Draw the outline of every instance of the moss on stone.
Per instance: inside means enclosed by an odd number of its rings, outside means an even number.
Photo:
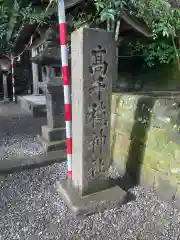
[[[145,97],[136,95],[120,94],[113,94],[112,101],[112,105],[116,104],[115,110],[112,111],[117,113],[112,115],[111,136],[111,148],[113,160],[118,169],[125,171],[125,166],[126,166],[128,173],[136,178],[136,168],[140,176],[138,177],[152,184],[155,174],[157,182],[158,176],[166,176],[165,178],[169,180],[170,185],[174,186],[178,183],[180,183],[180,145],[174,141],[170,140],[169,136],[174,134],[174,130],[176,133],[178,128],[173,127],[178,115],[173,111],[177,111],[176,109],[172,109],[172,100],[153,99],[149,97]],[[173,125],[170,118],[171,112],[174,114]],[[159,117],[162,110],[163,114]],[[154,100],[154,106],[152,105]]]
[[[128,153],[131,141],[127,136],[124,136],[120,134],[116,134],[116,136],[115,149],[121,151],[123,153],[129,154]]]

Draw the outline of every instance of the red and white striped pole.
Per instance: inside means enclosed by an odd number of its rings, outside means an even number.
[[[62,75],[64,91],[64,110],[66,129],[66,141],[68,170],[68,179],[72,179],[72,129],[71,125],[72,121],[71,110],[71,100],[69,71],[68,64],[68,56],[67,35],[66,28],[65,9],[64,0],[59,0],[58,8],[59,24],[59,33],[61,52],[61,58],[62,66],[61,71],[62,69]]]
[[[14,75],[14,59],[12,55],[11,57],[11,70],[12,84],[13,100],[14,103],[15,101],[15,88]]]

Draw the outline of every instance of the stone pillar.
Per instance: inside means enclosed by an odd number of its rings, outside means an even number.
[[[104,31],[82,29],[72,35],[72,63],[73,67],[72,72],[72,121],[73,143],[73,152],[72,175],[74,185],[78,188],[82,195],[97,190],[97,189],[107,187],[102,180],[107,179],[106,175],[110,164],[110,122],[111,108],[112,82],[116,76],[116,54],[115,43],[112,39],[112,35]],[[73,59],[81,59],[83,62],[76,61]],[[92,36],[96,35],[96,39]],[[78,170],[82,168],[82,172]],[[101,181],[96,180],[101,178]],[[103,186],[98,186],[99,183]],[[97,45],[97,39],[99,43]],[[75,80],[75,78],[81,81]]]
[[[7,81],[7,74],[5,73],[3,73],[3,89],[4,97],[4,101],[8,101],[8,94]]]
[[[38,95],[39,93],[39,80],[38,76],[39,76],[38,68],[38,64],[34,63],[32,63],[32,68],[33,84],[33,93],[34,95]],[[34,49],[32,48],[32,56],[33,58],[36,54]]]
[[[110,164],[110,123],[111,107],[112,83],[116,76],[116,47],[113,34],[99,29],[93,29],[81,28],[73,33],[71,38],[72,78],[72,166],[72,183],[67,183],[67,181],[63,181],[57,186],[64,199],[75,214],[83,214],[101,210],[105,207],[109,207],[118,204],[124,200],[125,192],[116,186],[112,187],[109,180],[108,171]]]

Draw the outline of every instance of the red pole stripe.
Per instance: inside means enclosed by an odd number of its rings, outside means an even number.
[[[14,78],[14,74],[12,73],[11,77],[12,75],[12,78]]]
[[[14,68],[14,63],[10,64],[12,65],[12,68]]]
[[[72,138],[66,138],[67,152],[67,154],[72,154]]]
[[[62,73],[63,85],[70,85],[69,77],[68,66],[62,66]]]
[[[64,23],[60,23],[59,26],[60,40],[60,45],[67,45],[67,38],[66,35],[67,37],[66,32],[67,34],[66,28],[66,24]]]
[[[64,104],[64,115],[65,121],[71,121],[72,117],[71,119],[71,104]]]
[[[68,179],[72,179],[72,170],[68,170]]]

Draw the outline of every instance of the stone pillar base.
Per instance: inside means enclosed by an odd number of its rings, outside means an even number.
[[[97,212],[102,212],[106,209],[110,209],[115,207],[119,207],[126,202],[127,196],[126,192],[121,189],[120,187],[116,186],[109,188],[105,190],[101,191],[81,197],[78,193],[76,189],[73,185],[71,180],[61,180],[61,181],[57,183],[56,187],[57,191],[70,209],[73,214],[78,217],[84,217],[93,214]]]
[[[39,135],[37,136],[44,149],[48,152],[53,151],[63,150],[66,149],[66,143],[65,139],[66,139],[65,133],[66,135],[65,128],[56,128],[54,129],[50,128],[46,125],[44,126],[42,126],[41,132],[41,136]]]

